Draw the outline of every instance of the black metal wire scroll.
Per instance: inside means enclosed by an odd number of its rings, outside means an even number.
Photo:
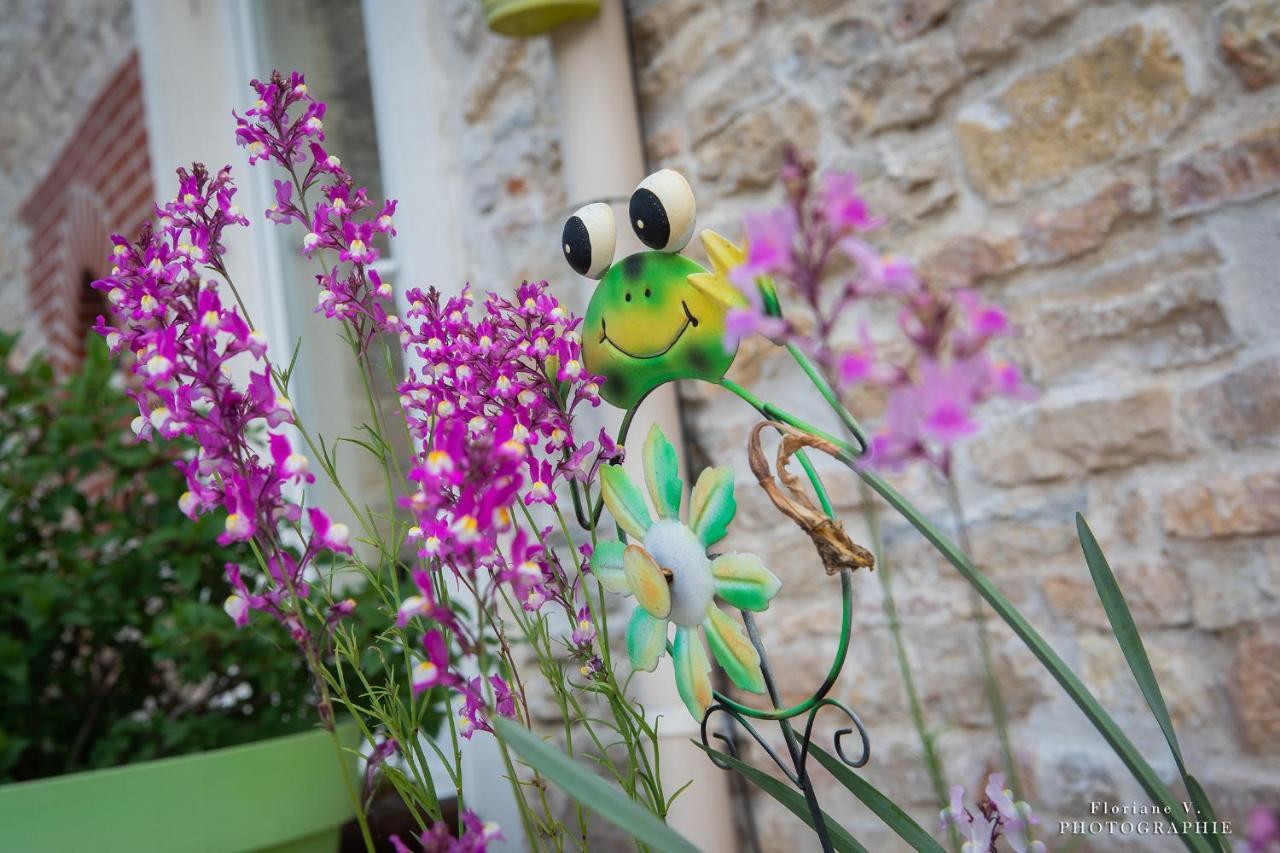
[[[713,763],[723,769],[731,769],[731,765],[721,760],[709,741],[709,723],[714,714],[723,713],[745,730],[804,797],[813,827],[825,852],[833,850],[825,816],[818,801],[807,767],[813,730],[818,713],[825,707],[836,708],[848,717],[854,726],[837,729],[833,737],[834,751],[841,761],[853,768],[864,767],[870,760],[870,738],[859,716],[843,702],[827,697],[839,674],[839,667],[833,668],[824,682],[809,699],[789,708],[783,708],[776,682],[752,614],[746,611],[741,612],[749,639],[759,655],[764,681],[774,712],[765,712],[749,709],[717,691],[714,695],[718,702],[707,709],[700,724],[701,741]],[[770,719],[778,723],[787,747],[789,761],[779,754],[748,719]],[[851,571],[840,572],[846,627],[850,617],[852,592]],[[845,752],[843,740],[855,731],[859,734],[862,752],[854,759]],[[738,758],[735,738],[720,731],[710,735],[722,742],[728,755]],[[807,714],[802,733],[798,734],[791,721]],[[840,642],[849,643],[849,630],[842,630]],[[845,648],[837,651],[837,660],[843,660]]]

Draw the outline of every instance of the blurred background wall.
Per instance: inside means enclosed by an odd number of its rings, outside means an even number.
[[[1041,391],[1037,402],[992,404],[958,462],[957,475],[980,563],[1095,690],[1163,773],[1174,769],[1107,629],[1073,537],[1072,512],[1085,512],[1127,591],[1191,763],[1226,817],[1240,821],[1252,805],[1280,801],[1280,605],[1280,221],[1280,11],[1271,0],[1104,2],[1072,0],[631,0],[627,7],[648,166],[680,168],[695,187],[704,224],[736,237],[742,212],[779,200],[774,178],[784,141],[796,142],[828,167],[856,170],[886,226],[876,237],[881,249],[911,255],[934,284],[976,288],[1011,311],[1023,334],[1007,351]],[[26,328],[25,347],[49,346],[71,364],[86,315],[84,245],[105,245],[109,230],[135,231],[141,216],[124,189],[83,164],[65,165],[85,146],[145,129],[131,107],[95,112],[134,84],[137,13],[126,0],[5,1],[0,16],[0,326]],[[490,33],[472,0],[442,0],[408,38],[420,40],[434,120],[428,136],[402,140],[418,157],[449,162],[449,180],[429,199],[402,198],[402,209],[428,203],[454,236],[449,257],[414,274],[408,285],[436,284],[437,268],[487,289],[548,277],[572,300],[587,294],[559,258],[558,230],[579,200],[563,194],[554,68],[547,39],[510,41]],[[902,622],[951,782],[974,788],[997,763],[964,585],[912,532],[891,524],[887,532]],[[1012,635],[996,629],[1000,673],[1032,802],[1047,820],[1086,818],[1082,803],[1143,799],[1118,762]],[[761,552],[786,585],[761,626],[792,698],[822,679],[839,624],[833,589],[797,530],[778,521],[748,478],[738,478],[742,518],[727,547]],[[870,779],[930,821],[933,806],[898,682],[876,579],[864,574],[856,582],[859,615],[850,663],[834,694],[860,711],[874,738]],[[743,439],[753,418],[739,402],[711,389],[681,388],[692,462],[745,466]],[[786,358],[758,341],[741,352],[732,377],[817,420]],[[757,799],[754,813],[768,850],[794,850],[799,823],[773,804]],[[941,486],[918,470],[904,474],[902,487],[938,520],[947,518]],[[895,849],[873,819],[854,806],[837,812],[872,850]],[[78,198],[79,224],[50,232],[40,218],[51,198]],[[190,110],[207,110],[200,81],[228,69],[190,68]],[[857,491],[835,479],[838,507],[856,519]],[[1110,839],[1091,850],[1164,849],[1138,839]],[[855,394],[853,411],[874,422],[881,401]],[[351,30],[315,49],[349,58]],[[285,308],[299,329],[309,313],[308,296]],[[869,313],[873,336],[886,337],[894,318]],[[841,804],[839,789],[822,780],[826,801]],[[167,175],[178,159],[145,167]],[[207,13],[212,0],[184,0]]]

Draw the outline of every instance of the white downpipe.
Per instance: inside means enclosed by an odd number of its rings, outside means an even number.
[[[603,0],[601,14],[595,19],[560,26],[550,32],[558,82],[562,126],[561,147],[566,194],[572,206],[603,198],[624,200],[614,203],[618,232],[617,259],[645,248],[631,232],[625,201],[646,174],[622,0]],[[692,778],[693,784],[675,801],[668,823],[706,853],[737,850],[725,777],[689,740],[698,736],[698,727],[679,700],[670,659],[666,656],[654,674],[639,673],[632,683],[637,697],[659,722],[662,780],[668,795]],[[681,449],[683,443],[674,387],[669,385],[652,392],[632,424],[630,446],[637,447],[655,421]],[[627,466],[634,477],[642,477],[640,454],[631,452]]]

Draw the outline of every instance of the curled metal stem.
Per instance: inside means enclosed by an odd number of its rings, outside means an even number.
[[[853,768],[861,768],[869,762],[871,750],[869,735],[859,716],[843,702],[830,698],[822,698],[809,712],[802,740],[803,744],[802,763],[807,760],[812,731],[818,712],[824,707],[835,707],[845,714],[854,724],[854,728],[841,728],[834,733],[833,742],[835,752],[842,762]],[[843,742],[844,737],[853,733],[857,729],[862,745],[862,752],[857,759],[851,759],[844,753]]]

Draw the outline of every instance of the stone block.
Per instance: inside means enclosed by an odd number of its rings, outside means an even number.
[[[1177,458],[1182,452],[1175,428],[1173,401],[1167,389],[1155,388],[1116,398],[1088,400],[1042,407],[988,430],[971,445],[970,456],[980,477],[1001,486],[1039,482],[1104,470],[1129,467],[1156,459]]]
[[[934,117],[942,99],[963,80],[965,70],[953,40],[949,35],[939,34],[904,45],[891,55],[888,73],[871,100],[869,128],[874,131],[918,123]]]
[[[1247,89],[1257,89],[1280,81],[1280,6],[1272,0],[1231,0],[1214,15],[1221,55]]]
[[[1280,658],[1280,626],[1272,624],[1257,626],[1241,636],[1238,642],[1232,676],[1232,692],[1241,728],[1241,737],[1244,747],[1268,755],[1280,754],[1280,667],[1276,667],[1276,660]]]
[[[1188,118],[1199,76],[1198,59],[1172,18],[1152,13],[1096,41],[1082,46],[1060,62],[1024,73],[997,96],[965,107],[955,129],[970,181],[979,193],[996,203],[1013,201],[1029,189],[1060,180],[1080,168],[1142,151],[1162,141]]]
[[[1210,211],[1232,202],[1246,201],[1280,189],[1280,122],[1250,132],[1225,143],[1209,143],[1186,155],[1162,164],[1158,175],[1163,205],[1168,215],[1173,218]]]
[[[1113,183],[1081,203],[1062,208],[1041,210],[1032,214],[1023,225],[1022,236],[1030,263],[1041,266],[1050,266],[1084,254],[1101,246],[1118,226],[1129,219],[1149,212],[1153,206],[1149,185],[1128,180]]]
[[[1270,358],[1253,362],[1217,377],[1190,394],[1185,405],[1188,412],[1211,437],[1232,447],[1256,443],[1280,430],[1280,359]]]
[[[1065,375],[1088,374],[1104,363],[1131,366],[1150,371],[1205,363],[1236,349],[1240,343],[1222,302],[1222,290],[1217,271],[1219,259],[1210,246],[1194,245],[1176,248],[1099,271],[1084,281],[1082,287],[1060,296],[1037,294],[1015,308],[1013,314],[1024,330],[1027,354],[1037,379],[1046,382]]]
[[[1162,508],[1165,532],[1174,538],[1203,539],[1235,536],[1280,533],[1280,469],[1250,473],[1218,475],[1173,489],[1164,496]]]

